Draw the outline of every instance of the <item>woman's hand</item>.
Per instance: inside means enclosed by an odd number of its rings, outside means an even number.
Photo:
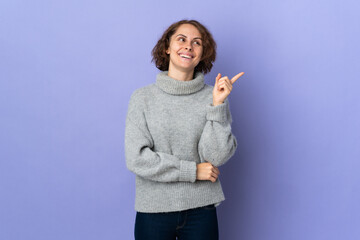
[[[198,164],[197,163],[196,179],[199,180],[209,180],[213,182],[214,182],[217,180],[218,176],[220,173],[218,168],[214,166],[210,163],[206,162]]]
[[[232,90],[232,87],[233,83],[245,73],[243,71],[235,76],[230,80],[229,79],[227,76],[223,77],[222,78],[220,73],[217,75],[213,91],[213,106],[215,106],[223,103]]]

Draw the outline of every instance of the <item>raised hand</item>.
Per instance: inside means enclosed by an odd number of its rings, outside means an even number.
[[[223,103],[228,96],[232,90],[232,86],[235,81],[241,77],[244,73],[245,72],[240,72],[240,73],[236,75],[230,80],[229,79],[227,76],[221,77],[221,75],[220,73],[217,75],[213,91],[213,105],[215,106]]]

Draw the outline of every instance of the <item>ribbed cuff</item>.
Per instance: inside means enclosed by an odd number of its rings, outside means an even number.
[[[206,119],[209,120],[221,122],[226,122],[227,120],[227,111],[228,105],[226,101],[225,102],[216,106],[214,106],[211,104],[210,104],[206,106],[206,110],[207,114],[206,115]]]
[[[180,174],[179,181],[195,182],[196,180],[196,162],[191,161],[181,160],[180,163]]]

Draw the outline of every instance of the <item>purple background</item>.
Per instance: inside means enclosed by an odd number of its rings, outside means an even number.
[[[271,240],[317,240],[360,239],[360,93],[360,52],[359,1],[304,0],[288,1],[218,1],[84,1],[33,1],[5,0],[0,3],[0,240],[64,240],[133,239],[135,175],[126,169],[124,154],[124,135],[125,119],[129,97],[135,89],[154,82],[158,71],[151,61],[150,52],[163,32],[171,23],[186,18],[199,20],[211,31],[218,45],[218,56],[212,72],[206,75],[206,83],[213,85],[217,72],[231,77],[243,70],[246,74],[235,83],[229,98],[234,121],[232,127],[239,144],[236,154],[228,163],[220,168],[222,185],[227,199],[217,208],[221,239]]]

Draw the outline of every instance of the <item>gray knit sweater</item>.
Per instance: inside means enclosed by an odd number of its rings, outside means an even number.
[[[158,72],[156,82],[135,90],[130,97],[126,119],[125,136],[125,155],[127,168],[136,174],[136,187],[135,210],[139,212],[164,212],[179,211],[208,205],[214,203],[216,207],[225,199],[219,178],[214,183],[208,180],[196,180],[196,163],[209,162],[215,166],[219,166],[227,162],[234,154],[237,147],[237,141],[231,130],[232,119],[227,98],[221,105],[212,106],[213,97],[212,96],[213,86],[204,83],[204,74],[200,72],[195,73],[195,78],[190,81],[179,81],[168,76],[168,71]]]

